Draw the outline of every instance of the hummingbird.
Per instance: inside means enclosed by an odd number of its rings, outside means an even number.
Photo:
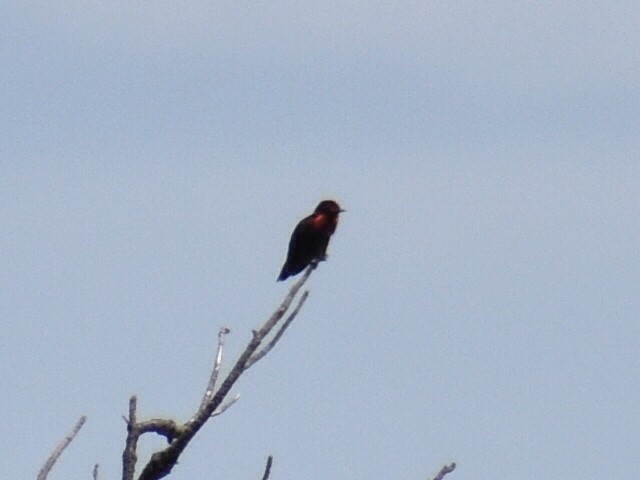
[[[313,261],[322,261],[326,259],[326,251],[331,235],[335,232],[338,221],[339,214],[344,211],[334,200],[323,200],[318,204],[313,213],[300,221],[293,231],[289,244],[287,258],[277,280],[282,281],[301,272]]]

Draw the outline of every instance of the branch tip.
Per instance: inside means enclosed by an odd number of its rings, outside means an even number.
[[[434,476],[432,480],[441,480],[448,474],[454,471],[456,467],[456,463],[452,461],[452,463],[448,465],[444,465],[438,473]]]
[[[45,480],[58,459],[63,452],[74,439],[88,418],[83,415],[76,423],[73,428],[56,447],[48,458],[38,474],[37,480]]]
[[[262,480],[268,480],[270,473],[272,465],[273,460],[273,456],[269,455],[265,466],[265,470],[263,475]]]

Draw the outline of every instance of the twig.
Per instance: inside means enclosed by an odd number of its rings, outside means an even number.
[[[193,418],[182,427],[182,432],[164,449],[154,453],[149,461],[143,469],[138,480],[158,480],[168,475],[176,464],[180,455],[192,439],[222,403],[235,383],[246,369],[249,361],[261,345],[264,339],[285,315],[298,292],[307,280],[318,264],[313,263],[307,268],[299,281],[294,284],[280,306],[262,326],[259,330],[253,332],[253,336],[231,370],[217,390]],[[131,480],[131,478],[123,478],[123,480]]]
[[[63,452],[74,439],[86,421],[87,416],[82,416],[76,423],[72,430],[58,445],[53,451],[37,475],[37,480],[45,480],[56,462]]]
[[[129,403],[129,417],[127,423],[127,435],[125,447],[123,454],[123,480],[133,480],[137,458],[137,453],[136,453],[138,438],[139,440],[140,433],[137,422],[136,414],[137,404],[137,396],[131,396]]]
[[[240,394],[236,394],[236,396],[211,414],[211,417],[214,417],[222,415],[226,410],[232,406],[239,400],[240,396]]]
[[[456,467],[456,463],[452,461],[452,463],[448,465],[444,465],[438,473],[432,480],[441,480],[448,474],[452,472],[453,472]]]
[[[93,480],[98,480],[98,476],[99,464],[96,463],[93,469],[92,476]]]
[[[271,340],[261,351],[257,352],[249,359],[245,368],[248,369],[270,352],[270,351],[279,340],[291,323],[295,318],[308,296],[309,292],[305,291],[299,300],[295,308],[291,313]]]
[[[271,455],[269,455],[266,463],[265,470],[263,475],[262,480],[268,480],[270,474],[273,458]]]
[[[199,411],[203,409],[213,396],[215,387],[222,361],[225,335],[231,332],[227,327],[221,327],[218,334],[218,346],[213,369],[209,381],[208,385],[200,404]]]

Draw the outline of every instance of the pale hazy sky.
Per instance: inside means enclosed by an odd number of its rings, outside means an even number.
[[[423,480],[451,460],[459,464],[451,479],[640,479],[640,249],[640,5],[636,2],[265,2],[246,4],[211,2],[60,2],[10,2],[2,7],[0,91],[0,315],[5,328],[0,343],[1,464],[8,479],[34,478],[46,456],[83,413],[89,420],[50,478],[89,478],[94,463],[100,463],[103,479],[119,478],[128,397],[137,393],[141,418],[168,416],[185,421],[197,406],[209,374],[219,326],[228,325],[228,362],[281,300],[289,284],[275,284],[292,227],[323,198],[335,198],[347,211],[330,246],[329,260],[312,275],[308,303],[276,349],[235,386],[242,400],[201,432],[172,474],[172,479],[257,479],[269,454],[276,456],[271,479]],[[144,437],[141,452],[146,456],[163,442]]]

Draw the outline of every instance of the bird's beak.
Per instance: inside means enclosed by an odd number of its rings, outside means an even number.
[[[342,213],[347,211],[344,209],[340,209],[339,212]]]

